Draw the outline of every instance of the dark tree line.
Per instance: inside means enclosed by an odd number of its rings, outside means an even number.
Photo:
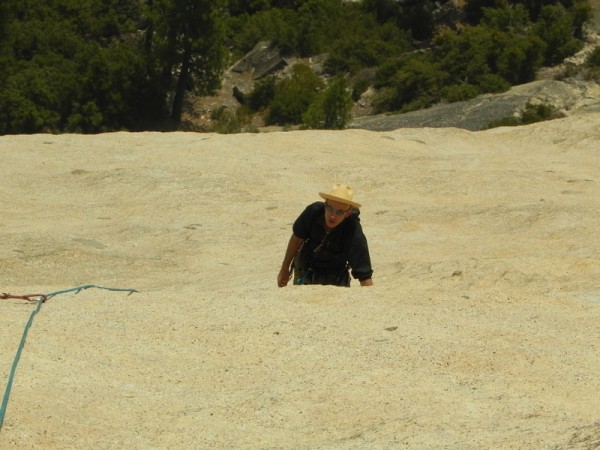
[[[138,130],[162,127],[170,116],[175,122],[180,119],[184,92],[192,83],[199,94],[205,94],[217,87],[226,56],[223,2],[212,0],[0,0],[2,16],[0,26],[0,133],[30,133],[42,131],[96,132],[121,129]]]
[[[251,94],[247,109],[251,114],[262,110],[273,124],[305,122],[308,126],[342,128],[351,96],[355,101],[369,85],[377,90],[376,104],[380,111],[410,111],[438,102],[468,99],[485,92],[499,92],[514,84],[531,81],[542,64],[555,64],[580,49],[584,23],[592,16],[588,0],[467,0],[461,20],[462,28],[439,27],[433,1],[364,0],[358,3],[339,0],[0,0],[0,134],[41,132],[98,132],[114,130],[169,129],[180,122],[186,91],[206,96],[218,88],[224,68],[262,40],[271,40],[286,54],[304,56],[328,54],[325,69],[334,81],[325,87],[302,68],[289,80],[266,80]]]

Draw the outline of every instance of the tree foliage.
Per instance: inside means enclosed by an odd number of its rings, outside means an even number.
[[[315,99],[309,106],[307,110],[302,116],[304,128],[321,129],[344,129],[350,118],[350,113],[352,106],[352,99],[346,82],[342,76],[334,79],[323,93],[318,95]]]
[[[223,22],[218,19],[217,1],[203,2],[176,0],[150,0],[146,3],[136,0],[3,0],[9,14],[2,22],[4,32],[0,45],[0,79],[4,88],[0,92],[0,133],[32,133],[42,131],[96,132],[123,129],[137,130],[155,127],[164,120],[169,92],[175,92],[173,118],[178,119],[184,90],[193,84],[200,92],[208,92],[218,85],[225,59]]]
[[[598,46],[594,48],[594,49],[589,55],[586,59],[586,65],[590,67],[599,68],[600,68],[600,46]]]
[[[559,4],[544,6],[540,12],[539,19],[535,25],[535,33],[546,43],[545,60],[545,64],[553,64],[561,61],[568,56],[574,54],[583,47],[583,43],[573,36],[574,24],[574,16],[566,10],[564,6]]]
[[[226,60],[226,53],[223,43],[225,36],[225,19],[221,16],[224,5],[224,0],[154,0],[149,5],[148,12],[152,34],[149,38],[151,42],[146,46],[149,51],[148,58],[155,63],[161,74],[161,80],[164,88],[168,89],[175,74],[176,78],[171,118],[177,122],[181,119],[184,94],[192,86],[201,96],[213,93],[216,88],[220,86],[220,79]]]
[[[54,2],[46,1],[10,1],[10,13],[1,49],[3,63],[1,71],[4,89],[0,92],[0,133],[31,133],[45,130],[83,132],[95,132],[111,129],[129,128],[134,129],[160,107],[160,101],[151,93],[151,87],[145,80],[143,58],[134,42],[124,40],[134,33],[136,2],[62,0]]]
[[[468,21],[462,29],[436,28],[431,1],[364,0],[356,3],[339,0],[0,0],[0,133],[71,132],[98,132],[123,129],[135,130],[164,128],[171,120],[176,126],[181,118],[185,94],[209,95],[217,89],[225,66],[263,40],[273,41],[286,55],[305,57],[325,53],[324,75],[332,77],[327,84],[306,66],[295,68],[290,78],[269,78],[259,82],[248,97],[243,114],[221,111],[217,118],[228,132],[246,123],[248,111],[263,111],[271,124],[302,124],[314,128],[339,128],[348,120],[349,97],[356,101],[371,83],[376,90],[376,105],[379,111],[410,111],[442,101],[466,100],[484,92],[500,92],[512,85],[532,81],[542,64],[556,64],[581,49],[584,25],[592,16],[589,0],[467,0],[464,7]],[[589,67],[590,78],[598,71]]]
[[[528,102],[518,116],[511,116],[489,123],[487,129],[504,126],[515,126],[526,125],[543,121],[551,120],[564,117],[564,114],[556,110],[552,105],[541,103],[535,104]]]
[[[273,99],[268,108],[266,120],[267,124],[285,125],[302,123],[302,117],[321,90],[325,87],[323,81],[307,66],[303,64],[298,64],[293,67],[292,77],[283,79],[277,84]]]
[[[446,74],[440,70],[440,66],[431,59],[413,53],[382,67],[382,70],[377,73],[375,86],[380,89],[375,99],[375,107],[379,112],[390,111],[398,111],[405,112],[427,107],[441,100],[441,90],[446,78]]]
[[[392,23],[401,29],[409,31],[413,38],[419,40],[429,40],[433,35],[434,29],[434,25],[431,2],[424,2],[420,1],[410,2],[399,2],[395,0],[363,0],[362,4],[365,11],[370,14],[381,24],[388,23]]]

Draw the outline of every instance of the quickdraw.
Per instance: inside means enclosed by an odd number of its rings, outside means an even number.
[[[41,300],[43,304],[47,299],[48,299],[46,295],[41,294],[19,295],[14,295],[7,293],[4,293],[0,294],[0,299],[15,299],[26,300],[32,302],[37,302]]]

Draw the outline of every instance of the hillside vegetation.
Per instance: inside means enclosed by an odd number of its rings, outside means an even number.
[[[593,16],[588,0],[471,0],[460,2],[369,0],[354,2],[334,0],[5,0],[0,3],[0,134],[51,132],[93,133],[116,130],[163,130],[179,128],[186,94],[211,95],[219,88],[224,69],[261,41],[269,40],[287,56],[327,55],[323,67],[325,77],[316,75],[308,66],[296,65],[288,78],[269,76],[260,80],[237,111],[214,111],[223,132],[240,131],[255,115],[260,113],[268,124],[337,129],[346,127],[352,105],[370,87],[375,93],[373,104],[376,112],[417,110],[438,103],[471,99],[483,93],[502,92],[514,85],[532,81],[540,68],[560,62],[582,48],[586,22]],[[597,68],[598,52],[588,63]]]

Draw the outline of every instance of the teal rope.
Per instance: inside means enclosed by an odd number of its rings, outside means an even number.
[[[32,312],[26,325],[14,360],[10,372],[5,392],[0,410],[0,431],[2,428],[7,406],[11,391],[16,371],[26,339],[34,318],[40,310],[43,303],[54,296],[70,292],[78,293],[83,290],[91,288],[95,288],[112,291],[129,292],[129,295],[138,291],[134,289],[112,288],[88,284],[73,288],[57,291],[41,296],[37,302],[36,307]]]

